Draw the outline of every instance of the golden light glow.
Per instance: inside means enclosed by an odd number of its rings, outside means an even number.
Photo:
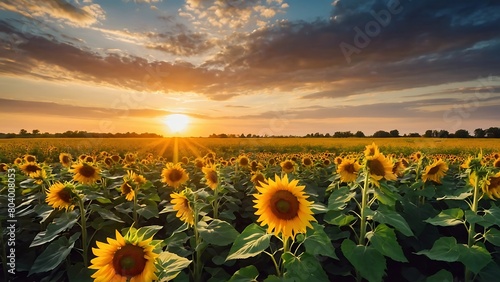
[[[169,128],[173,133],[178,133],[186,130],[187,127],[190,121],[188,116],[183,114],[173,114],[166,116],[163,120],[163,121]]]

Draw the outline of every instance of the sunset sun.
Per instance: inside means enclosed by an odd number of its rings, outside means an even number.
[[[173,133],[178,133],[186,130],[187,127],[189,123],[189,118],[187,115],[181,114],[173,114],[166,116],[163,120],[163,121]]]

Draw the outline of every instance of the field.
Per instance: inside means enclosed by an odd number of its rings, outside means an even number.
[[[354,138],[161,138],[153,139],[0,139],[1,243],[2,281],[145,281],[489,281],[495,281],[500,274],[500,206],[496,200],[500,197],[500,143],[498,139]]]

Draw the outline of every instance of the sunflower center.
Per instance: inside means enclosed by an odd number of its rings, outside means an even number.
[[[132,187],[129,185],[131,184],[125,183],[122,186],[122,194],[128,194],[132,191]]]
[[[89,177],[93,177],[96,171],[94,167],[93,167],[89,165],[85,164],[77,171],[83,176],[89,178]]]
[[[293,169],[293,165],[292,162],[288,162],[290,161],[286,162],[285,162],[283,166],[284,169],[289,170]]]
[[[247,166],[249,162],[250,161],[246,158],[241,158],[239,162],[240,166]]]
[[[25,169],[28,173],[33,173],[41,170],[41,169],[38,165],[34,165],[30,164],[26,166]]]
[[[62,163],[64,163],[65,164],[70,162],[70,160],[69,156],[65,155],[62,157]]]
[[[429,175],[433,175],[435,174],[440,170],[440,166],[438,165],[433,167],[428,171],[427,175],[428,174]]]
[[[207,175],[207,179],[209,180],[213,183],[217,183],[218,179],[217,174],[215,171],[210,171]]]
[[[297,216],[299,208],[299,202],[296,196],[292,193],[288,191],[284,190],[278,190],[271,198],[271,209],[275,216],[277,216],[279,219],[288,220],[295,218]]]
[[[113,267],[116,273],[122,276],[131,277],[137,276],[142,273],[145,267],[147,261],[144,257],[144,252],[143,248],[135,245],[127,244],[120,249],[114,254],[113,261]]]
[[[347,164],[344,168],[344,170],[350,174],[354,174],[356,171],[353,164]]]
[[[170,181],[175,182],[179,181],[181,180],[183,175],[182,172],[177,169],[173,169],[170,173],[168,177]]]
[[[71,189],[66,187],[65,188],[61,190],[57,193],[58,197],[58,198],[67,203],[71,203]]]
[[[370,173],[374,175],[380,176],[384,176],[385,174],[385,169],[382,163],[377,159],[372,160],[368,161],[368,165]]]
[[[489,185],[488,188],[490,190],[498,189],[500,186],[500,177],[491,177],[489,182],[491,183]]]

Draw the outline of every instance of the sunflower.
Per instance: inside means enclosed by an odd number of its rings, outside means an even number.
[[[147,181],[143,176],[134,172],[130,170],[128,170],[127,173],[128,174],[124,176],[124,181],[126,182],[131,181],[139,185],[145,184]]]
[[[149,282],[158,279],[154,272],[156,272],[155,261],[158,256],[154,251],[154,247],[151,243],[152,237],[148,239],[138,238],[134,241],[125,239],[118,231],[115,231],[117,239],[107,238],[107,244],[102,242],[96,241],[97,248],[92,248],[95,258],[91,260],[91,266],[88,268],[98,270],[91,276],[95,282],[112,282],[116,281],[145,282]]]
[[[0,172],[6,172],[8,170],[9,166],[5,163],[0,163]]]
[[[42,169],[37,163],[33,162],[29,162],[20,166],[21,171],[23,171],[26,175],[30,175],[37,172],[37,171],[41,171]]]
[[[46,202],[55,209],[65,209],[68,211],[72,211],[75,205],[73,201],[74,191],[74,186],[70,183],[65,183],[57,182],[50,186],[46,199]]]
[[[441,183],[441,180],[444,176],[447,170],[448,170],[448,165],[441,159],[437,159],[439,160],[436,160],[431,164],[427,166],[426,167],[424,172],[422,176],[423,181],[426,182],[429,180],[433,181],[437,183]]]
[[[392,172],[393,166],[392,162],[381,153],[379,151],[376,158],[367,159],[367,167],[369,171],[370,177],[375,185],[379,188],[379,181],[383,178],[387,180],[397,180],[396,175]]]
[[[124,194],[127,201],[131,201],[133,200],[135,196],[135,192],[133,188],[128,182],[124,182],[120,187],[120,189],[122,193],[123,196]]]
[[[195,166],[201,169],[202,168],[205,166],[205,162],[203,158],[198,157],[198,159],[197,157],[194,161]]]
[[[488,177],[488,178],[484,183],[482,187],[483,192],[488,195],[488,197],[492,199],[499,198],[500,198],[500,172],[499,172],[493,176]]]
[[[303,157],[301,161],[302,161],[302,163],[305,167],[309,167],[313,165],[313,162],[311,158],[306,156],[307,157]]]
[[[204,167],[203,166],[202,171],[204,174],[206,181],[207,186],[214,190],[217,188],[218,184],[218,176],[217,172],[214,168],[210,167]]]
[[[312,228],[311,221],[316,221],[310,208],[312,202],[307,201],[308,196],[304,195],[304,191],[305,186],[297,186],[299,180],[293,180],[289,182],[287,175],[281,178],[275,174],[275,181],[269,178],[267,183],[260,182],[261,186],[255,186],[259,193],[254,195],[254,207],[258,210],[254,213],[259,216],[256,222],[261,222],[261,226],[268,225],[267,233],[273,233],[277,235],[281,233],[284,240],[290,237],[293,239],[297,233],[305,233],[307,228]]]
[[[417,162],[421,160],[423,155],[419,150],[418,152],[414,152],[410,157],[414,162]]]
[[[181,167],[180,163],[175,164],[175,165],[172,163],[168,163],[164,169],[163,169],[161,174],[162,178],[162,182],[166,183],[170,186],[176,189],[178,189],[182,184],[186,183],[189,179],[189,174]]]
[[[345,158],[347,159],[343,159],[337,169],[337,173],[340,174],[340,180],[343,182],[352,182],[356,181],[357,176],[359,169],[360,171],[361,165],[356,161],[357,160]]]
[[[250,162],[247,156],[245,155],[240,155],[237,160],[238,165],[242,167],[246,167],[248,166]]]
[[[251,177],[251,182],[256,186],[261,186],[261,183],[267,184],[267,182],[264,176],[260,171],[257,171],[253,173]]]
[[[280,165],[282,169],[283,172],[288,173],[293,172],[295,168],[295,162],[291,160],[286,160],[282,162],[281,161]]]
[[[19,165],[23,163],[23,159],[19,158],[16,158],[13,163],[16,165]]]
[[[364,154],[366,159],[368,160],[377,159],[377,158],[380,154],[380,151],[377,145],[373,142],[371,143],[373,144],[365,146]]]
[[[194,212],[188,199],[185,194],[185,190],[184,190],[179,193],[175,193],[175,192],[171,194],[171,204],[173,204],[173,208],[176,212],[177,210],[176,216],[182,221],[187,223],[192,226],[193,224],[194,226]]]
[[[46,169],[42,169],[30,174],[30,177],[35,180],[35,183],[39,185],[41,185],[46,178],[47,180],[47,174],[45,170]]]
[[[496,159],[495,160],[493,163],[493,166],[497,168],[500,168],[500,158],[498,158]]]
[[[84,162],[82,162],[72,165],[72,169],[70,171],[74,173],[73,178],[73,180],[77,181],[83,184],[92,184],[96,182],[98,180],[100,180],[100,169],[88,163]]]
[[[24,158],[25,161],[29,163],[37,162],[36,161],[36,157],[32,155],[25,155]]]
[[[66,153],[60,153],[59,158],[60,163],[65,167],[70,167],[72,162],[72,156],[70,154]]]
[[[184,156],[184,157],[181,158],[181,161],[184,165],[188,165],[189,163],[189,158],[188,158]]]

